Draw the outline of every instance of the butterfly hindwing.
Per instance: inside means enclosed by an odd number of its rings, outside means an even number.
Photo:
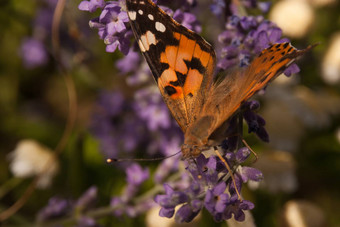
[[[179,24],[152,2],[149,0],[127,0],[127,8],[131,26],[136,38],[140,49],[147,61],[163,97],[172,114],[184,132],[190,123],[193,122],[202,107],[206,97],[207,92],[211,85],[213,80],[213,74],[215,63],[215,53],[212,47],[202,37]]]

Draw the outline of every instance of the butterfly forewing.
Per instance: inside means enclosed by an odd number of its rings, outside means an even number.
[[[213,74],[215,63],[215,53],[212,47],[202,37],[179,24],[162,10],[149,0],[127,0],[127,4],[128,14],[133,31],[141,51],[146,59],[149,65],[163,97],[172,114],[184,132],[190,123],[194,120],[201,109],[205,100],[205,96],[213,81]]]
[[[298,57],[302,55],[313,47],[312,45],[302,50],[298,50],[289,43],[279,43],[271,46],[262,51],[260,55],[256,58],[254,60],[246,71],[245,76],[246,76],[248,85],[245,90],[245,100],[249,98],[256,92],[264,87],[269,82],[274,79],[279,75],[293,63]]]
[[[263,88],[272,80],[281,73],[300,56],[313,47],[312,45],[303,50],[297,50],[289,43],[282,43],[280,44],[275,44],[270,47],[263,50],[259,56],[255,58],[251,64],[247,69],[235,71],[229,75],[225,76],[222,82],[214,84],[210,93],[211,93],[204,106],[199,119],[210,117],[212,124],[204,130],[208,131],[205,135],[209,137],[212,133],[233,115],[243,102],[247,100],[258,91]],[[199,123],[193,126],[190,130],[194,131],[203,127]],[[200,138],[204,140],[208,138]]]

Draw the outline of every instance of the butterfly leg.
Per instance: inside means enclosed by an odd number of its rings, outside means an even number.
[[[258,159],[258,156],[256,152],[252,150],[250,146],[248,144],[243,138],[242,140],[243,144],[252,152],[255,157],[255,160],[251,163],[256,163]]]
[[[227,162],[222,156],[217,147],[218,146],[214,146],[214,151],[215,153],[220,159],[224,164],[229,172],[233,182],[235,189],[236,192],[240,201],[242,201],[242,198],[238,190],[235,179],[234,175],[230,167]]]

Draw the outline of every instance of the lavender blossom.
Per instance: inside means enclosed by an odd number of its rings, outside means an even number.
[[[76,201],[75,206],[76,207],[81,210],[88,209],[94,205],[96,205],[95,204],[97,197],[98,190],[97,187],[93,186],[92,186]]]
[[[226,30],[219,35],[218,39],[222,46],[220,53],[219,52],[220,58],[218,61],[217,66],[220,70],[225,70],[234,66],[244,67],[249,65],[252,59],[260,53],[264,49],[275,43],[280,43],[290,41],[285,38],[281,38],[282,32],[275,24],[265,19],[261,16],[254,17],[254,16],[241,17],[234,15],[229,18],[225,26]],[[298,72],[298,69],[296,65],[292,65],[286,69],[284,73],[288,76],[292,73]]]
[[[219,17],[220,17],[224,14],[226,5],[226,2],[223,0],[213,0],[213,4],[211,4],[210,9],[212,12],[214,14]]]
[[[197,20],[196,16],[190,13],[181,11],[180,9],[179,9],[175,11],[173,17],[176,21],[184,26],[189,29],[194,31],[198,33],[200,33],[202,29],[199,22]]]
[[[138,70],[139,64],[141,60],[140,54],[130,49],[127,55],[123,58],[117,61],[115,65],[117,65],[116,66],[122,74],[127,74],[125,73],[134,72]]]
[[[250,133],[254,132],[261,140],[265,142],[269,142],[269,136],[264,127],[266,122],[265,121],[261,116],[254,112],[258,109],[260,105],[257,101],[248,101],[242,106],[243,112],[243,117],[248,125],[248,133]]]
[[[144,169],[138,164],[134,163],[126,169],[127,177],[127,185],[120,196],[116,196],[111,199],[111,207],[116,207],[114,213],[116,216],[120,216],[124,213],[131,217],[135,217],[138,214],[145,211],[145,209],[150,208],[153,204],[148,201],[144,201],[143,203],[134,205],[132,201],[136,196],[139,190],[139,186],[146,181],[149,177],[149,169]]]
[[[127,174],[127,182],[132,185],[138,186],[143,183],[143,182],[149,178],[149,173],[148,169],[143,170],[140,165],[136,164],[133,164],[126,170]]]
[[[47,206],[40,210],[37,217],[38,221],[44,221],[55,218],[60,217],[65,215],[71,211],[71,201],[59,198],[60,197],[51,197],[53,198],[49,199],[48,204]]]
[[[102,225],[98,225],[96,221],[95,220],[95,219],[84,216],[81,216],[78,220],[78,221],[76,226],[79,227],[98,227]]]
[[[216,160],[216,157],[212,156],[207,159],[204,155],[200,155],[195,162],[188,160],[188,170],[193,177],[193,181],[187,188],[176,190],[168,185],[164,185],[166,195],[157,195],[154,200],[161,206],[160,215],[166,217],[171,217],[175,215],[175,219],[179,222],[190,222],[198,213],[204,207],[211,213],[216,221],[221,221],[231,218],[231,214],[234,214],[235,219],[241,221],[244,217],[243,210],[253,209],[254,206],[251,202],[238,198],[233,182],[231,180],[227,181],[223,180],[228,172],[221,160]],[[237,190],[241,191],[242,184],[249,180],[260,181],[263,177],[261,172],[253,168],[245,167],[239,165],[246,160],[251,152],[246,148],[240,148],[236,154],[230,151],[231,155],[226,154],[226,160],[228,160],[230,166],[238,166],[234,174]],[[175,206],[181,206],[175,214],[175,208]]]
[[[86,1],[87,0],[83,1],[78,5],[78,9],[84,11],[88,11],[92,13],[96,11],[99,8],[103,8],[105,5],[105,1],[103,0],[94,0]]]
[[[38,67],[43,65],[47,63],[48,59],[48,55],[44,45],[41,41],[33,38],[25,38],[22,42],[20,50],[20,53],[22,57],[24,66],[30,69]]]
[[[103,42],[107,45],[106,50],[108,52],[114,52],[118,48],[124,55],[128,54],[130,47],[130,38],[132,34],[131,31],[127,30],[129,20],[126,12],[122,10],[122,6],[126,4],[123,0],[117,1],[100,1],[92,0],[90,1],[82,1],[78,6],[79,9],[85,11],[94,12],[97,8],[102,8],[102,11],[99,17],[91,20],[89,24],[91,28],[97,28],[98,30],[99,37],[105,41]]]

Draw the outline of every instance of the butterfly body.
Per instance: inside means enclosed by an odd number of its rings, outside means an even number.
[[[240,69],[228,74],[220,81],[214,81],[213,75],[216,62],[215,52],[211,45],[200,36],[176,22],[162,10],[149,0],[127,0],[127,8],[131,26],[141,51],[148,63],[165,102],[184,134],[184,143],[181,147],[183,158],[195,157],[205,150],[220,143],[225,133],[225,125],[230,117],[235,114],[241,104],[265,86],[278,75],[282,73],[296,58],[309,50],[311,46],[303,50],[297,50],[288,43],[274,44],[261,52],[246,69]],[[219,138],[215,136],[217,131],[221,131]]]

